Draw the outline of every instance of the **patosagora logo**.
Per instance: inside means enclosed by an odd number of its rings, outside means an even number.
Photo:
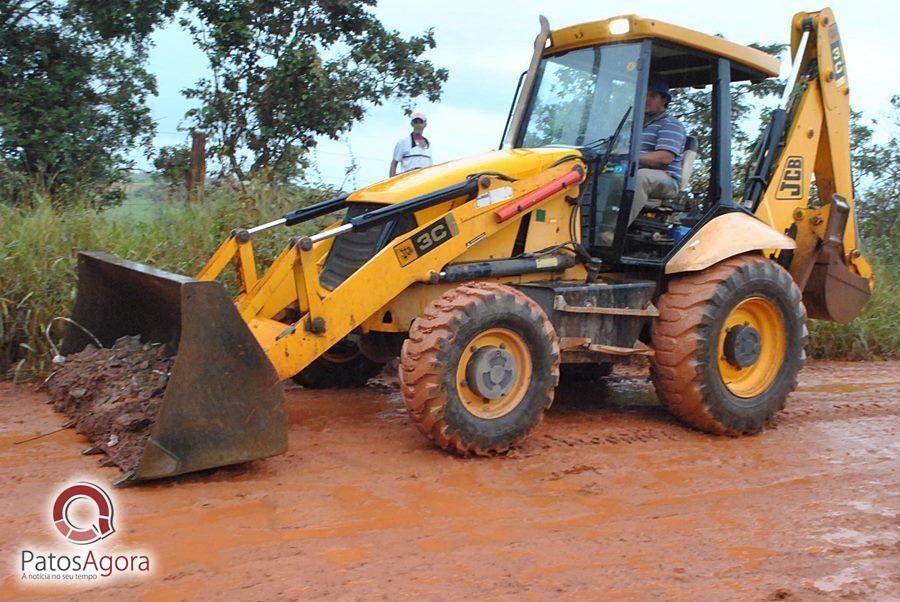
[[[83,481],[64,487],[53,499],[50,511],[53,529],[61,535],[64,543],[52,549],[40,549],[35,546],[26,546],[21,550],[18,565],[22,581],[37,582],[76,581],[94,581],[120,577],[137,577],[151,574],[151,558],[145,553],[116,549],[114,553],[109,553],[103,541],[115,532],[113,520],[114,504],[110,495],[101,487],[93,483]]]
[[[64,489],[56,498],[53,508],[53,520],[59,532],[69,541],[76,544],[87,545],[111,535],[115,530],[113,524],[113,505],[107,493],[94,483],[82,482]],[[86,527],[82,527],[73,523],[69,516],[69,511],[72,504],[81,499],[90,500],[97,508],[97,522]]]

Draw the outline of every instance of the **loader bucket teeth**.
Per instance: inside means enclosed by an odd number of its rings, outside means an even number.
[[[120,484],[160,478],[278,455],[287,450],[287,426],[282,385],[274,368],[240,316],[223,285],[214,281],[199,281],[98,252],[80,252],[79,257],[79,288],[72,319],[96,336],[105,347],[121,337],[139,335],[142,341],[165,344],[170,353],[177,354],[160,409],[139,463],[116,483]],[[78,328],[70,325],[61,351],[65,354],[78,352],[92,340]]]

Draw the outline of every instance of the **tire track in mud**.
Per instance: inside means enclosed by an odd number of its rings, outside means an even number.
[[[787,407],[779,413],[773,426],[775,428],[800,426],[815,422],[827,422],[860,418],[870,418],[894,416],[900,416],[900,403],[891,400],[885,401],[872,401],[868,400],[848,402],[844,401],[838,402],[809,399],[790,400]]]
[[[624,427],[599,427],[596,433],[584,434],[561,434],[549,433],[534,435],[520,446],[513,456],[530,457],[539,454],[544,450],[556,448],[573,448],[589,446],[626,445],[664,441],[683,442],[691,438],[728,439],[698,431],[677,423],[662,423],[658,426]],[[827,402],[823,403],[807,400],[790,400],[786,409],[780,412],[773,423],[766,430],[782,428],[795,428],[818,422],[829,422],[862,418],[900,416],[900,403],[892,401]],[[606,415],[614,415],[615,411],[605,407],[601,409]],[[633,413],[621,412],[633,418]],[[647,416],[646,421],[656,418]]]
[[[670,428],[640,427],[624,427],[611,429],[606,428],[595,434],[587,434],[581,435],[548,433],[533,435],[517,448],[508,454],[510,458],[528,458],[542,454],[548,449],[575,448],[597,446],[614,446],[666,441],[683,441],[687,435],[704,435],[673,424]]]
[[[891,398],[893,383],[874,383],[867,386],[874,399],[846,401],[846,395],[839,391],[818,391],[816,387],[797,391],[790,396],[786,408],[779,413],[767,430],[782,428],[798,428],[815,422],[830,422],[855,419],[900,416],[900,401]],[[567,434],[547,433],[534,435],[511,453],[511,457],[527,458],[540,454],[544,450],[556,448],[574,448],[590,446],[627,445],[665,441],[685,441],[691,438],[720,438],[690,428],[673,420],[672,422],[660,422],[658,426],[597,426],[596,431],[586,434]],[[668,419],[668,414],[648,410],[658,410],[657,406],[642,406],[637,414],[634,410],[639,407],[620,406],[605,400],[592,407],[583,404],[563,409],[561,413],[567,421],[573,421],[581,431],[587,428],[586,423],[600,417],[615,420],[626,417],[631,420],[637,418],[646,422]]]

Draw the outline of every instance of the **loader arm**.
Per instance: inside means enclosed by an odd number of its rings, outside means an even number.
[[[855,216],[849,137],[849,83],[838,29],[831,9],[816,12],[795,14],[792,23],[793,69],[780,107],[773,116],[767,144],[757,155],[757,174],[749,183],[744,202],[766,223],[796,240],[797,249],[771,252],[791,274],[803,292],[810,317],[846,322],[858,314],[874,286],[871,268],[861,253]],[[819,203],[813,202],[811,185],[814,181]],[[754,189],[761,191],[759,196],[753,194]]]
[[[332,291],[324,290],[319,283],[319,261],[323,254],[322,247],[330,238],[313,243],[310,237],[301,238],[287,248],[272,266],[255,291],[238,305],[246,319],[248,308],[264,308],[267,290],[264,285],[267,279],[273,283],[292,281],[296,288],[296,297],[302,317],[291,325],[258,315],[249,319],[248,326],[283,380],[298,373],[415,282],[436,282],[442,268],[464,254],[473,246],[508,228],[516,228],[523,217],[546,202],[561,196],[576,198],[584,173],[581,161],[566,163],[512,183],[491,177],[482,177],[479,198],[459,205],[438,217],[394,239]],[[504,200],[492,202],[489,191],[507,187],[511,190],[495,197]]]
[[[291,270],[284,267],[294,258],[291,252],[293,241],[282,250],[262,277],[258,277],[255,255],[252,243],[252,236],[249,230],[240,228],[233,230],[194,277],[196,280],[215,281],[230,264],[234,267],[237,278],[238,294],[234,300],[235,305],[245,321],[257,316],[272,318],[297,301],[297,290],[291,279]],[[321,264],[330,249],[333,239],[328,239],[315,245],[315,261]],[[328,231],[338,226],[340,222],[336,222],[325,229]]]

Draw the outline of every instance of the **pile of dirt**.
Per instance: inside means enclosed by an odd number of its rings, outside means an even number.
[[[163,346],[156,344],[143,344],[137,336],[119,338],[111,348],[97,348],[91,345],[80,352],[67,357],[64,365],[51,375],[45,385],[56,411],[66,414],[78,432],[88,437],[92,445],[85,453],[106,453],[101,465],[116,465],[126,472],[136,467],[159,411],[175,357],[167,355]]]

